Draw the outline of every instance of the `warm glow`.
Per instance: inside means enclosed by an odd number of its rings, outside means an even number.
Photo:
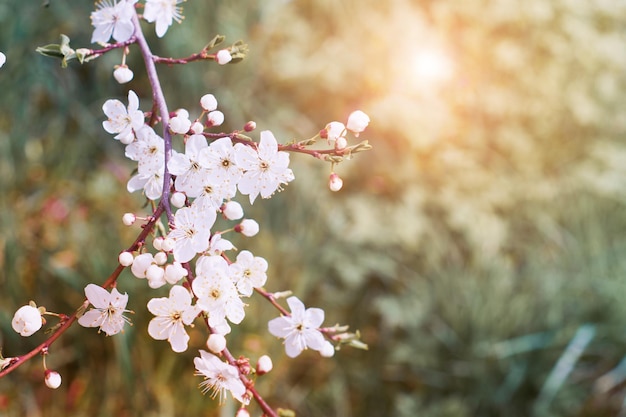
[[[446,81],[452,77],[453,73],[453,64],[449,57],[444,52],[433,49],[420,51],[413,57],[412,68],[413,74],[417,79],[417,81],[426,83]]]

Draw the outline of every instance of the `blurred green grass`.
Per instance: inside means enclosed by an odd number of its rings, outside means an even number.
[[[626,218],[624,214],[626,58],[623,30],[626,6],[615,2],[469,1],[381,2],[342,0],[242,2],[185,2],[185,20],[160,41],[147,29],[157,54],[183,56],[196,51],[218,32],[250,43],[250,58],[240,64],[221,68],[206,63],[159,69],[171,108],[191,105],[205,92],[215,93],[227,118],[226,128],[237,128],[252,118],[283,141],[311,136],[331,120],[342,120],[356,107],[373,117],[364,135],[376,149],[337,167],[346,187],[336,195],[325,188],[329,168],[301,156],[291,156],[297,180],[272,199],[245,211],[262,224],[260,236],[236,244],[270,260],[269,290],[293,289],[308,305],[326,308],[327,324],[346,323],[361,331],[369,352],[344,349],[327,361],[310,352],[295,360],[285,359],[280,342],[265,334],[265,324],[276,313],[252,299],[245,322],[231,337],[232,351],[256,357],[270,352],[276,368],[257,385],[271,404],[293,408],[302,416],[616,416],[624,412],[623,374],[616,368],[626,353],[625,326]],[[88,46],[90,4],[53,0],[46,9],[37,2],[10,0],[0,3],[0,48],[9,58],[0,73],[0,342],[6,357],[23,353],[45,337],[20,338],[9,326],[14,309],[32,299],[54,311],[69,312],[80,303],[85,283],[103,281],[116,264],[116,254],[132,241],[134,232],[120,225],[121,214],[140,208],[142,199],[123,190],[132,166],[123,159],[123,149],[100,128],[102,103],[111,96],[125,97],[127,87],[116,85],[110,73],[120,54],[63,70],[56,61],[35,55],[34,47],[57,41],[60,32],[71,36],[73,46]],[[119,287],[130,294],[134,326],[122,335],[110,338],[76,327],[54,345],[47,363],[63,375],[63,386],[55,392],[43,386],[41,365],[37,359],[0,381],[0,416],[221,415],[214,402],[200,394],[191,364],[194,350],[175,356],[166,344],[148,339],[145,302],[156,293],[126,274]],[[454,62],[454,76],[443,83],[415,76],[413,57],[428,48],[442,48]],[[572,357],[572,347],[589,328],[595,332],[576,360],[558,369],[563,379],[549,378],[561,358]],[[128,87],[149,98],[148,84],[139,69],[139,55],[134,49],[128,59],[136,77]],[[192,332],[192,346],[201,346],[204,336],[199,328]]]

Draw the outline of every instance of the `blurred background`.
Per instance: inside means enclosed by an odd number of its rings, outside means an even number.
[[[296,181],[272,199],[244,209],[262,225],[258,237],[235,243],[270,261],[269,291],[292,289],[307,305],[325,308],[326,324],[343,323],[359,330],[370,351],[343,349],[328,361],[312,351],[288,360],[280,342],[265,332],[266,322],[277,314],[260,299],[251,298],[245,323],[233,331],[228,344],[235,355],[271,355],[276,369],[256,383],[270,404],[295,410],[298,416],[446,416],[626,416],[626,210],[626,2],[619,0],[468,0],[461,2],[450,0],[280,0],[246,1],[190,0],[184,4],[185,24],[174,24],[163,39],[155,38],[153,25],[143,25],[157,55],[182,57],[198,51],[217,33],[249,43],[251,53],[243,63],[221,67],[209,62],[159,69],[171,110],[186,106],[194,117],[200,110],[192,107],[205,92],[216,94],[229,131],[255,119],[260,130],[271,129],[281,142],[311,137],[332,120],[345,122],[351,110],[363,109],[373,120],[363,135],[375,148],[335,168],[344,180],[344,189],[334,194],[326,188],[330,166],[305,155],[291,155]],[[121,225],[122,213],[141,210],[142,198],[124,191],[133,166],[123,156],[123,147],[101,129],[103,102],[110,97],[125,99],[128,87],[138,92],[142,110],[149,110],[150,91],[135,47],[128,58],[136,79],[122,87],[113,80],[112,67],[122,61],[120,50],[80,67],[76,62],[61,70],[59,61],[37,55],[34,49],[68,34],[74,47],[90,47],[92,2],[3,0],[0,4],[0,48],[8,57],[0,75],[0,342],[4,356],[20,355],[45,340],[44,333],[23,339],[10,328],[13,312],[31,299],[53,311],[69,313],[81,303],[85,284],[103,282],[115,267],[117,253],[130,244],[139,230]],[[167,343],[150,340],[145,329],[151,316],[143,306],[150,297],[166,295],[124,273],[118,287],[129,293],[134,325],[123,334],[109,338],[76,325],[52,346],[47,365],[63,374],[63,384],[56,392],[45,387],[39,358],[0,380],[0,416],[233,416],[233,404],[222,408],[198,390],[191,361],[206,338],[200,327],[191,331],[193,349],[173,355]]]

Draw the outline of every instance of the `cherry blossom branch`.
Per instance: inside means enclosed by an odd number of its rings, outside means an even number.
[[[261,288],[254,288],[254,290],[265,298],[278,310],[279,310],[282,315],[286,316],[290,316],[291,314],[283,307],[276,301],[276,298],[273,293],[270,293]]]
[[[79,308],[70,316],[59,314],[60,321],[53,333],[49,338],[26,354],[13,358],[8,366],[0,371],[0,378],[7,375],[36,355],[40,353],[46,353],[52,344],[64,333],[68,330],[77,319],[79,315],[88,307],[89,302],[86,298]],[[146,238],[152,231],[154,226],[164,211],[163,203],[159,205],[131,246],[126,251],[132,252],[138,249],[142,245]],[[114,286],[121,273],[126,267],[118,265],[101,286],[104,288]]]
[[[127,41],[114,43],[112,44],[108,44],[99,49],[80,48],[86,58],[92,57],[97,58],[113,50],[124,48],[133,44],[137,41],[135,36],[131,36]]]
[[[155,56],[153,56],[153,61],[156,63],[169,65],[178,64],[185,64],[196,61],[209,60],[216,60],[216,54],[209,54],[206,50],[202,50],[201,52],[193,54],[185,58],[170,58]]]
[[[172,140],[169,128],[169,113],[163,91],[157,74],[154,57],[142,31],[140,23],[136,12],[133,14],[132,21],[135,28],[135,37],[143,58],[147,73],[148,78],[152,89],[153,101],[158,107],[163,127],[164,151],[164,164],[163,189],[161,199],[161,203],[165,209],[169,223],[173,223],[173,215],[171,209],[169,200],[170,196],[170,189],[171,175],[168,168],[168,163],[172,154]]]

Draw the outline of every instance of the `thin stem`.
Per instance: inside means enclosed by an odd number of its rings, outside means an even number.
[[[36,355],[42,352],[46,352],[49,348],[61,335],[67,331],[78,318],[78,313],[83,311],[89,306],[89,302],[86,298],[80,307],[71,315],[66,317],[65,321],[61,321],[60,325],[48,339],[26,354],[14,358],[9,366],[0,371],[0,378],[10,373]],[[130,252],[137,250],[143,243],[148,235],[152,230],[155,224],[164,211],[163,205],[161,203],[156,209],[149,221],[145,226],[134,242],[127,250]],[[102,285],[103,289],[113,286],[116,282],[119,276],[125,267],[119,264]]]
[[[133,24],[135,28],[135,36],[143,58],[147,73],[148,78],[152,89],[153,101],[157,106],[160,114],[163,128],[164,150],[164,165],[163,188],[161,200],[168,218],[168,222],[172,224],[174,220],[169,201],[170,195],[170,191],[171,175],[168,168],[168,163],[172,154],[172,140],[169,128],[169,113],[163,91],[158,76],[153,55],[142,31],[138,17],[135,11],[132,18]]]

